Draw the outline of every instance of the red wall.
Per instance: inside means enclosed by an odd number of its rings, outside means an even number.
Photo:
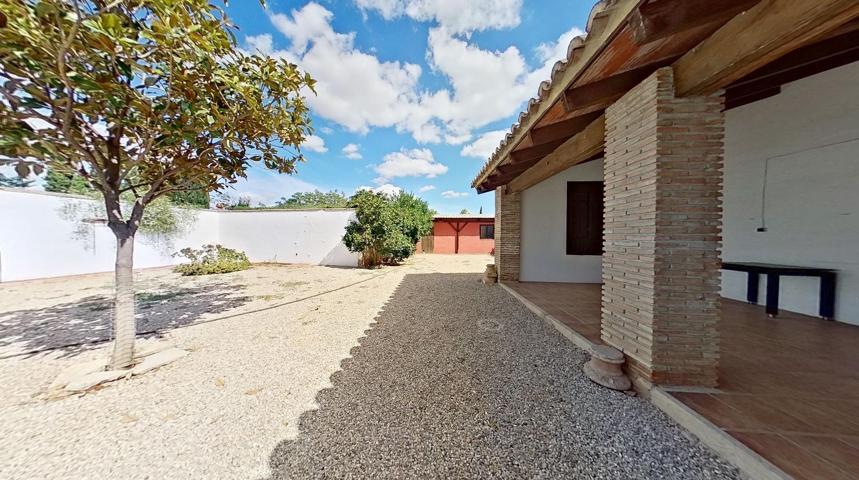
[[[494,248],[494,239],[479,239],[479,225],[484,224],[494,224],[493,220],[476,221],[478,220],[460,220],[460,226],[463,227],[459,234],[459,254],[489,254],[493,252]],[[434,244],[434,253],[445,254],[451,254],[455,253],[455,230],[450,223],[456,224],[455,220],[448,221],[440,220],[434,220],[433,226]]]

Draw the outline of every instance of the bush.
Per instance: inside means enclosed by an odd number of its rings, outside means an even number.
[[[392,197],[379,193],[361,190],[350,199],[350,207],[355,208],[357,219],[348,225],[343,239],[348,250],[362,253],[361,264],[365,267],[372,267],[382,264],[395,264],[414,254],[416,242],[431,229],[432,213],[426,203],[410,194],[405,193]]]
[[[246,253],[224,247],[220,245],[205,245],[200,249],[183,248],[177,255],[187,258],[191,262],[180,264],[173,270],[186,276],[195,275],[202,275],[226,273],[248,269],[251,265]]]

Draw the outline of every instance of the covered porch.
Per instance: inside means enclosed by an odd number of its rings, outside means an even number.
[[[710,430],[689,429],[755,478],[859,478],[859,422],[854,417],[859,405],[859,216],[859,173],[855,159],[859,102],[859,3],[843,2],[646,0],[641,2],[599,2],[592,15],[587,38],[572,42],[568,55],[472,184],[479,192],[496,191],[496,264],[502,284],[581,347],[600,342],[622,351],[635,387],[676,419],[691,419]],[[771,276],[764,287],[730,266],[754,265],[778,269],[786,275],[817,272],[821,279]],[[776,318],[768,318],[763,303],[778,298],[781,311]]]
[[[721,345],[717,389],[666,387],[668,393],[711,423],[796,478],[856,478],[859,467],[859,353],[859,327],[790,312],[783,312],[776,318],[768,318],[762,306],[724,299],[720,327]],[[507,286],[551,319],[594,343],[600,343],[600,284],[522,282],[506,282]]]

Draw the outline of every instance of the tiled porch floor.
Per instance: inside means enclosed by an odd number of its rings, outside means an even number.
[[[574,330],[594,343],[600,343],[601,299],[601,284],[571,283],[514,282],[505,284],[521,295],[537,305],[556,319]]]
[[[797,479],[859,479],[859,327],[782,311],[776,319],[767,318],[762,307],[725,299],[721,329],[720,390],[707,393],[671,393],[678,399]],[[510,286],[553,316],[593,341],[599,341],[600,285],[548,283],[515,283]]]

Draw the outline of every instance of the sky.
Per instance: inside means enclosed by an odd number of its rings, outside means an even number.
[[[552,65],[565,56],[570,39],[583,33],[592,0],[330,0],[303,1],[269,0],[265,9],[255,0],[231,1],[227,13],[238,26],[239,45],[245,50],[285,58],[297,64],[317,81],[317,95],[305,92],[312,111],[313,135],[301,146],[306,159],[295,175],[285,176],[255,167],[230,195],[268,204],[299,191],[337,189],[349,195],[364,187],[393,193],[399,189],[417,194],[439,213],[494,212],[494,194],[477,195],[469,184],[504,136],[529,98],[535,96],[540,82],[549,78]]]

